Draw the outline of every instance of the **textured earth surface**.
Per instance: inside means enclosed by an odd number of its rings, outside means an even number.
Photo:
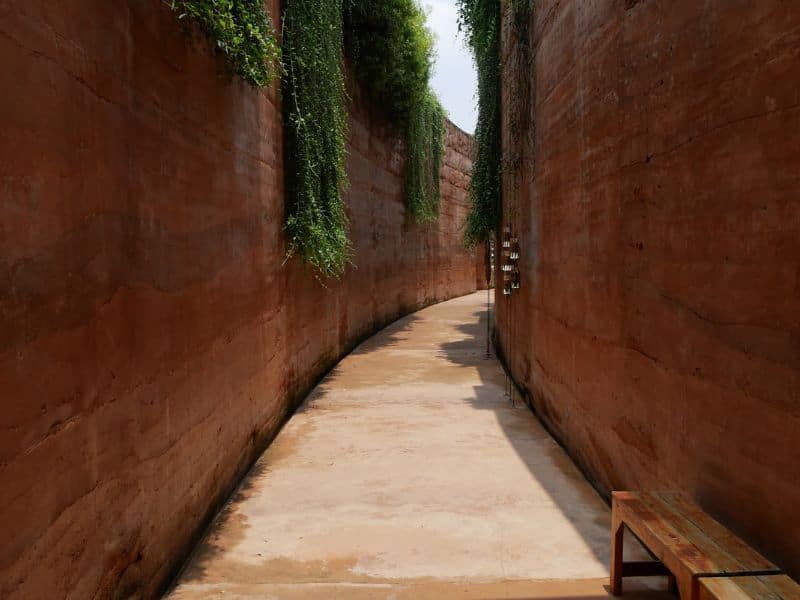
[[[482,255],[464,250],[461,229],[466,213],[472,139],[449,124],[441,183],[441,219],[422,228],[407,219],[403,201],[403,150],[395,138],[354,99],[349,123],[347,200],[355,265],[342,280],[321,285],[299,261],[286,262],[282,112],[277,85],[259,90],[225,76],[224,64],[201,34],[193,35],[162,0],[57,2],[0,0],[0,280],[0,533],[0,599],[152,597],[172,577],[195,538],[298,401],[337,360],[376,329],[420,307],[477,290]],[[277,23],[279,1],[267,2]]]
[[[306,598],[604,598],[608,571],[610,517],[607,506],[525,406],[514,406],[505,394],[505,376],[496,358],[486,358],[486,294],[481,292],[423,309],[395,323],[358,347],[322,381],[264,454],[211,527],[171,593],[173,599],[232,597]]]
[[[515,181],[506,170],[504,212],[520,240],[521,289],[500,306],[498,331],[515,379],[529,391],[543,420],[600,489],[680,489],[798,580],[800,568],[800,230],[800,2],[774,0],[630,0],[624,1],[537,0],[529,26],[536,50],[534,64],[505,70],[506,151],[515,139],[530,140]],[[532,85],[528,114],[515,114],[518,77]],[[507,31],[506,54],[514,50]]]

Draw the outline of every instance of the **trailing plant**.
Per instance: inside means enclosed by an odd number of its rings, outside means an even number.
[[[523,159],[529,140],[533,133],[530,124],[531,81],[532,55],[529,37],[529,32],[533,0],[508,0],[506,5],[505,26],[509,32],[507,39],[508,47],[507,60],[504,66],[504,80],[508,82],[510,91],[507,97],[508,106],[504,107],[504,112],[508,117],[508,139],[507,154],[504,158],[504,169],[514,176],[514,185],[521,169]]]
[[[285,80],[285,132],[286,146],[288,255],[300,255],[324,277],[338,277],[342,275],[351,257],[351,247],[348,235],[348,221],[341,195],[346,182],[344,162],[345,155],[346,125],[345,85],[342,65],[343,55],[343,0],[288,0],[285,7],[283,29],[283,49]]]
[[[439,178],[443,154],[445,127],[445,112],[428,86],[432,68],[434,40],[425,23],[425,15],[415,0],[346,0],[345,21],[346,49],[358,82],[376,106],[381,108],[406,141],[405,201],[410,214],[420,223],[433,221],[438,217],[440,194]]]
[[[428,88],[433,52],[433,38],[425,26],[425,15],[414,0],[286,0],[283,27],[284,100],[286,137],[288,254],[301,256],[324,277],[342,276],[352,254],[348,233],[348,222],[341,195],[346,179],[344,164],[346,132],[346,98],[343,66],[345,46],[357,82],[377,106],[381,107],[399,134],[405,138],[407,151],[405,182],[406,203],[410,213],[420,222],[431,221],[439,215],[439,180],[444,144],[444,110]]]
[[[406,169],[405,174],[405,192],[407,208],[419,223],[435,221],[439,217],[440,194],[440,171],[444,153],[445,111],[434,94],[426,90],[425,96],[412,107],[408,125]]]
[[[501,143],[500,34],[501,9],[499,0],[457,0],[459,12],[459,26],[465,34],[476,63],[478,74],[478,119],[476,130],[477,157],[474,164],[470,192],[472,205],[465,224],[465,241],[469,247],[487,240],[499,228],[501,208],[501,171],[502,149]]]
[[[414,0],[346,0],[345,23],[346,49],[358,81],[375,103],[383,109],[394,124],[402,127],[407,124],[415,107],[426,100],[433,56],[433,37],[425,25],[425,15]]]
[[[280,59],[280,51],[274,34],[274,30],[262,0],[166,0],[168,4],[178,15],[182,19],[188,17],[197,22],[203,30],[213,41],[217,50],[225,55],[229,67],[243,79],[254,86],[265,86],[272,82],[276,75]]]

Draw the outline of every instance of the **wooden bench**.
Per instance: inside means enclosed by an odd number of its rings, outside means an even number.
[[[785,575],[769,575],[765,576],[709,577],[700,579],[700,600],[800,600],[800,586],[789,577]]]
[[[656,493],[614,492],[612,498],[611,589],[614,595],[622,594],[622,581],[623,577],[662,575],[670,576],[671,587],[677,586],[682,600],[700,600],[700,578],[709,576],[720,577],[757,576],[783,573],[779,568],[751,548],[743,541],[681,494],[672,492]],[[622,562],[624,527],[629,529],[658,560],[642,562]]]

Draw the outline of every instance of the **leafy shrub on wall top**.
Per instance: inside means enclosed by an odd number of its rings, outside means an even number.
[[[427,94],[433,54],[433,37],[425,26],[425,15],[413,0],[346,0],[345,35],[346,49],[358,80],[367,93],[395,124],[403,126],[407,123],[414,108]]]
[[[439,176],[443,154],[445,112],[429,87],[433,56],[434,40],[425,23],[425,15],[415,0],[345,0],[345,35],[346,49],[358,82],[376,106],[380,107],[405,139],[406,147],[405,200],[407,208],[416,221],[422,223],[432,221],[438,217],[440,196]]]
[[[224,54],[230,68],[246,81],[255,86],[264,86],[269,84],[277,74],[280,52],[269,17],[266,12],[263,0],[167,0],[170,7],[182,18],[189,17],[196,21],[213,41],[218,51]]]
[[[439,217],[440,194],[440,172],[444,151],[445,117],[444,110],[434,94],[426,91],[424,98],[416,103],[411,112],[408,125],[405,182],[406,203],[409,210],[419,223],[435,221]]]
[[[511,176],[511,184],[514,188],[506,195],[511,199],[510,211],[514,211],[518,179],[523,176],[522,168],[525,155],[532,145],[533,125],[530,119],[532,90],[530,73],[533,67],[533,58],[529,35],[533,4],[533,0],[508,0],[505,6],[503,28],[509,32],[503,37],[507,46],[504,51],[506,57],[503,76],[509,91],[503,111],[507,118],[508,135],[503,160],[503,169],[506,174]]]
[[[465,241],[470,246],[486,240],[499,228],[501,212],[501,163],[502,159],[500,102],[501,98],[500,33],[501,5],[500,0],[457,0],[459,11],[460,27],[466,35],[468,43],[474,55],[478,72],[478,84],[479,106],[476,130],[477,157],[474,164],[470,192],[472,206],[466,222]]]
[[[347,111],[343,67],[345,43],[357,81],[376,105],[382,108],[406,143],[405,195],[407,208],[419,223],[437,219],[439,208],[439,177],[444,148],[445,112],[429,88],[434,39],[425,26],[425,15],[415,0],[285,0],[283,19],[283,49],[279,50],[262,0],[166,0],[181,18],[190,17],[197,21],[226,56],[231,67],[243,78],[257,87],[268,84],[275,74],[277,57],[283,57],[286,158],[288,256],[299,255],[325,277],[340,277],[353,254],[348,234],[348,221],[341,194],[347,180],[344,167]]]
[[[420,222],[432,220],[438,216],[439,194],[439,175],[443,153],[444,111],[428,87],[434,41],[425,26],[425,16],[414,0],[287,0],[284,13],[283,46],[285,89],[284,97],[286,140],[289,254],[301,256],[324,277],[342,276],[352,254],[348,233],[348,224],[341,193],[346,181],[344,166],[346,131],[346,99],[343,70],[345,44],[357,81],[376,105],[382,108],[399,133],[405,136],[407,150],[405,188],[406,204],[411,214]]]
[[[345,84],[342,66],[343,55],[342,0],[288,0],[284,14],[283,47],[285,79],[284,100],[285,119],[287,190],[287,228],[289,240],[288,255],[298,254],[325,277],[340,277],[350,259],[351,249],[348,233],[348,221],[341,195],[346,179],[344,163],[346,132]]]

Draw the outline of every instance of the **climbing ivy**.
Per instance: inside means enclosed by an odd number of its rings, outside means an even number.
[[[433,38],[425,26],[425,15],[414,0],[286,0],[283,29],[283,49],[287,176],[287,228],[289,240],[289,255],[300,255],[324,277],[338,277],[342,275],[352,255],[347,219],[341,195],[346,179],[344,164],[346,132],[346,96],[343,69],[345,47],[356,80],[376,107],[380,107],[406,143],[405,197],[408,209],[418,222],[431,221],[439,215],[439,177],[444,145],[444,111],[428,86],[432,62]]]
[[[421,101],[417,102],[412,109],[408,125],[406,170],[405,179],[405,191],[407,207],[416,220],[421,223],[435,221],[439,215],[440,193],[440,171],[444,152],[445,114],[441,105],[433,93],[427,92]]]
[[[189,17],[198,23],[203,30],[213,41],[217,50],[225,55],[229,67],[247,82],[258,87],[268,85],[276,77],[280,53],[271,22],[266,12],[263,0],[165,0],[181,19]]]
[[[474,164],[470,192],[472,203],[465,225],[465,242],[471,246],[488,239],[499,228],[501,203],[501,171],[502,149],[501,143],[500,32],[501,7],[500,0],[457,0],[459,12],[459,25],[466,38],[475,58],[478,74],[478,119],[476,130],[477,157]]]
[[[434,40],[425,23],[425,15],[415,0],[346,0],[345,21],[346,50],[357,80],[375,106],[379,106],[406,141],[405,199],[409,213],[420,223],[432,221],[438,217],[440,195],[439,178],[443,153],[445,111],[429,88],[433,56]]]
[[[284,0],[282,53],[262,0],[164,0],[180,17],[195,19],[226,57],[231,69],[254,86],[268,85],[277,73],[281,55],[284,80],[288,255],[300,255],[323,277],[340,277],[353,254],[348,234],[348,221],[341,194],[346,185],[345,156],[347,110],[343,63],[345,43],[356,79],[376,106],[380,106],[407,144],[405,191],[407,208],[419,223],[437,219],[439,207],[439,176],[444,148],[445,112],[429,88],[434,39],[425,25],[425,15],[415,0]]]
[[[427,94],[433,54],[433,38],[425,25],[425,16],[414,0],[346,0],[345,27],[346,50],[357,78],[363,89],[396,125],[403,126],[408,123],[413,109]]]
[[[351,257],[351,246],[348,235],[348,221],[341,195],[345,185],[346,97],[343,70],[343,0],[288,0],[286,4],[283,22],[283,50],[285,79],[284,94],[286,153],[288,254],[301,256],[324,277],[338,277],[342,275]]]
[[[529,139],[533,133],[530,121],[531,99],[531,72],[533,64],[529,33],[533,0],[508,0],[505,9],[505,25],[510,33],[506,38],[508,43],[507,58],[504,68],[504,79],[510,87],[504,112],[508,117],[508,143],[503,167],[506,172],[512,174],[514,186],[520,173],[525,152],[530,143]],[[511,197],[515,195],[516,190],[512,190]]]

